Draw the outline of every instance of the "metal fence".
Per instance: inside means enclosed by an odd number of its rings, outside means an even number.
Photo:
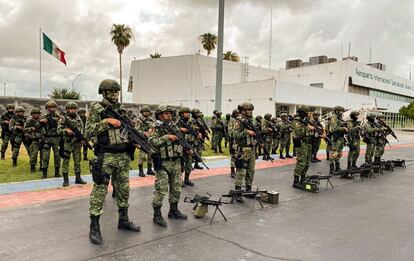
[[[412,119],[410,119],[397,113],[388,113],[386,112],[382,114],[385,114],[386,118],[385,120],[388,125],[392,128],[402,129],[407,128],[414,128],[414,120]]]

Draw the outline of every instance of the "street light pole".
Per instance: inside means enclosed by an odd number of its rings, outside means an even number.
[[[218,42],[217,57],[216,76],[216,80],[215,101],[215,109],[217,110],[221,110],[222,104],[222,82],[223,60],[223,49],[224,27],[224,14],[225,0],[219,0],[219,7],[218,28]]]
[[[72,91],[74,91],[74,84],[78,77],[81,76],[81,73],[78,73],[72,81]]]
[[[7,81],[7,80],[3,82],[3,94],[4,92],[3,96],[6,96],[6,85],[10,83],[14,83],[16,81]]]

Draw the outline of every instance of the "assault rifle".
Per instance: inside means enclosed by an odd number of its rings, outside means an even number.
[[[263,146],[263,151],[264,155],[270,158],[271,162],[273,162],[273,159],[271,159],[270,154],[270,153],[266,148],[265,143],[266,145],[265,141],[260,132],[254,125],[250,120],[246,119],[241,119],[240,121],[245,128],[254,132],[255,134],[255,138],[258,143],[262,148]]]
[[[177,130],[172,127],[172,126],[165,122],[163,122],[158,126],[162,128],[163,128],[169,132],[177,137],[180,144],[187,152],[190,152],[191,151],[193,156],[195,160],[202,163],[206,168],[206,169],[210,169],[209,168],[203,161],[199,154],[193,148],[184,137],[183,137],[178,129]]]
[[[269,121],[269,127],[275,135],[280,136],[280,132],[277,127],[276,124],[272,123],[274,122]]]
[[[185,129],[186,128],[189,132],[189,133],[195,137],[196,139],[198,136],[198,135],[196,131],[188,124],[183,120],[180,117],[179,122],[179,123],[183,125]]]
[[[399,141],[395,133],[389,126],[390,125],[388,125],[384,122],[382,122],[383,125],[392,137],[399,142]]]
[[[206,192],[207,196],[203,196],[196,194],[193,198],[189,197],[184,197],[184,202],[189,203],[193,203],[195,204],[193,208],[194,211],[197,211],[197,207],[201,205],[202,206],[206,207],[210,206],[214,206],[215,210],[210,220],[210,224],[211,224],[214,218],[217,211],[219,211],[226,222],[227,220],[220,208],[221,205],[230,203],[221,201],[221,197],[218,201],[210,199],[211,195],[212,194],[207,193]],[[204,211],[201,210],[200,217],[203,217],[204,215],[207,211],[207,209]]]
[[[135,129],[134,125],[131,120],[127,117],[123,116],[113,109],[112,106],[107,106],[104,112],[104,114],[108,116],[116,119],[120,121],[123,129],[121,136],[126,137],[130,140],[129,141],[135,145],[139,146],[140,149],[146,153],[149,154],[156,151],[156,148],[148,142],[148,140],[146,136],[142,134],[136,129]]]
[[[68,120],[66,116],[63,116],[65,121],[65,125],[72,131],[74,135],[77,140],[83,143],[87,146],[87,148],[93,151],[93,147],[92,146],[86,138],[79,130],[77,127],[73,126],[71,122]]]
[[[208,128],[201,120],[202,119],[195,119],[195,122],[198,127],[199,128],[202,135],[203,139],[206,139],[210,141],[210,139],[208,135],[209,133],[210,135],[210,130]]]
[[[389,145],[390,148],[391,146],[391,145],[386,137],[386,135],[381,131],[379,131],[378,136],[377,138],[382,139]],[[374,122],[374,124],[375,124],[377,128],[382,129],[383,126],[378,122]]]
[[[313,127],[314,127],[316,132],[319,136],[323,136],[325,134],[322,128],[323,127],[321,127],[313,122],[309,120],[306,122]],[[327,135],[326,138],[323,139],[329,144],[332,144],[332,141],[331,140]]]

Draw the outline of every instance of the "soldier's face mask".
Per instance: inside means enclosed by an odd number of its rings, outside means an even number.
[[[68,115],[72,117],[76,116],[76,114],[77,110],[75,109],[68,109],[67,111]]]
[[[119,91],[111,90],[106,90],[104,93],[104,98],[108,100],[111,103],[117,103],[119,98]]]
[[[161,115],[162,120],[166,121],[167,122],[171,122],[172,120],[172,113],[170,112],[163,112]]]

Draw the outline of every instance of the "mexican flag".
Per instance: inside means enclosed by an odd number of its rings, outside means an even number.
[[[58,48],[56,44],[47,36],[43,33],[43,49],[47,52],[55,57],[60,61],[66,65],[65,54],[62,50]]]

